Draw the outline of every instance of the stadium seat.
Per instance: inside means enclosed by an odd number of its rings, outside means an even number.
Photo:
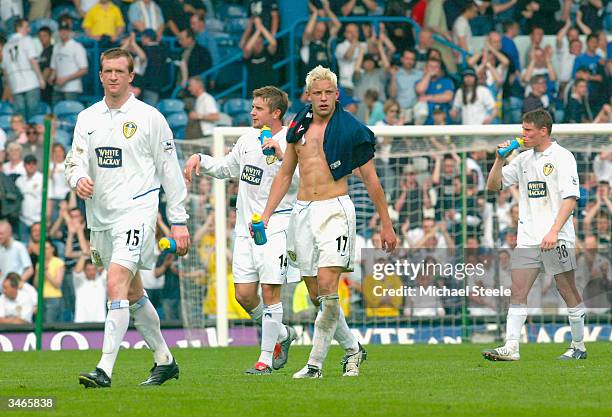
[[[235,18],[230,20],[229,20],[226,25],[226,31],[232,34],[242,34],[247,24],[248,20],[247,18]]]
[[[215,42],[216,41],[219,48],[232,48],[237,46],[238,42],[237,42],[235,37],[227,33],[218,33],[214,35]],[[223,57],[228,55],[225,53],[220,51],[220,55]]]
[[[245,8],[239,5],[233,4],[221,4],[217,9],[217,18],[223,21],[227,21],[234,18],[244,18],[248,17],[247,12]]]
[[[233,98],[227,100],[223,105],[222,111],[227,114],[233,117],[238,114],[242,113],[246,113],[248,114],[251,110],[251,101],[247,99],[239,98]]]
[[[12,104],[4,101],[1,101],[0,104],[0,115],[12,115],[14,111]]]
[[[72,143],[72,134],[68,132],[63,129],[58,129],[57,128],[55,137],[53,138],[55,143],[59,143],[63,145],[67,152]]]
[[[222,33],[224,30],[224,24],[221,20],[213,18],[207,18],[206,21],[206,30],[213,34]]]
[[[251,126],[252,122],[252,119],[250,113],[240,113],[233,116],[233,122],[234,126]]]
[[[44,121],[45,115],[39,114],[34,116],[33,116],[27,121],[29,125],[30,124],[40,124],[40,125],[44,124]]]
[[[58,122],[59,127],[64,130],[68,132],[73,132],[75,127],[78,115],[76,114],[67,114],[62,116],[60,120]]]
[[[184,104],[182,100],[176,99],[163,99],[158,103],[157,108],[162,114],[166,116],[171,115],[177,113],[184,113]]]
[[[50,106],[46,103],[41,101],[38,103],[38,107],[35,112],[36,115],[45,115],[51,113],[51,111]]]
[[[63,5],[52,8],[52,19],[56,21],[63,15],[67,15],[71,16],[75,20],[80,20],[81,16],[74,6],[68,5]]]
[[[59,25],[57,21],[50,18],[40,18],[35,20],[30,23],[31,31],[32,34],[36,34],[40,28],[45,27],[45,26],[50,28],[53,33],[54,33],[58,31],[58,25]]]
[[[65,101],[60,101],[53,106],[53,112],[58,118],[62,118],[65,115],[73,114],[77,114],[85,108],[83,104],[77,101],[71,100],[63,100]]]
[[[0,115],[0,128],[6,132],[8,132],[10,129],[10,123],[11,115]]]
[[[179,113],[174,113],[167,116],[166,118],[169,126],[172,130],[174,134],[176,139],[184,139],[185,135],[185,129],[187,125],[188,121],[188,116],[184,111]]]

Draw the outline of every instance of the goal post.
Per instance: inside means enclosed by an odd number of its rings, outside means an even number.
[[[396,160],[395,165],[385,168],[388,175],[380,177],[392,212],[395,195],[398,191],[398,181],[405,169],[401,164],[407,161],[412,165],[422,157],[430,160],[436,156],[451,152],[459,156],[463,168],[469,152],[484,150],[491,156],[498,142],[520,136],[522,131],[521,125],[452,125],[448,126],[380,126],[370,127],[378,138],[376,160]],[[228,195],[228,180],[213,179],[212,183],[214,202],[214,275],[195,279],[181,279],[181,286],[184,327],[189,331],[204,327],[208,329],[209,341],[213,323],[216,335],[216,346],[227,346],[232,343],[230,330],[238,326],[248,326],[248,320],[231,320],[228,314],[228,279],[230,268],[227,257],[231,230],[228,226],[228,213],[232,206],[230,202],[232,194]],[[612,124],[554,124],[551,136],[572,152],[594,153],[606,150],[612,152]],[[224,157],[241,134],[248,132],[250,128],[216,127],[212,140],[182,141],[178,143],[180,157],[185,159],[191,154],[206,149],[216,157]],[[198,259],[199,243],[194,241],[190,255],[181,261],[181,275],[192,276],[194,271],[201,267]],[[355,324],[375,322],[387,326],[402,326],[400,318],[373,318],[362,312],[348,319]],[[460,317],[453,318],[447,317],[443,320],[464,327],[472,318],[466,316],[465,304]],[[205,305],[210,296],[213,286],[215,291],[215,311],[206,311]],[[457,237],[459,241],[466,236],[466,226],[464,222],[453,237]],[[194,200],[200,191],[194,183],[189,192]],[[295,304],[297,291],[283,301]],[[311,317],[297,323],[310,327],[313,321]],[[195,218],[192,228],[198,228],[205,219]],[[431,320],[423,319],[418,322],[418,326],[427,327]],[[401,233],[399,224],[395,224],[397,234]],[[466,215],[465,203],[460,210]],[[610,322],[609,312],[604,321]],[[465,175],[461,185],[465,188]],[[485,180],[488,172],[483,172]],[[385,184],[393,184],[389,189]],[[285,306],[286,311],[292,306]]]

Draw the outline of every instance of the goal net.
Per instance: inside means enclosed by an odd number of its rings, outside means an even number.
[[[428,286],[458,290],[470,285],[488,289],[510,288],[509,262],[511,250],[516,243],[518,219],[518,196],[515,188],[492,194],[485,191],[486,177],[494,161],[495,144],[521,135],[521,125],[490,125],[486,126],[388,126],[372,128],[378,139],[375,166],[386,196],[400,247],[392,260],[409,260],[416,264],[472,262],[483,265],[487,272],[487,281],[468,275],[466,279],[457,282],[447,271],[437,270],[412,276],[397,274],[378,279],[372,273],[378,242],[378,220],[364,185],[356,175],[349,178],[349,190],[357,215],[357,259],[355,271],[341,275],[339,295],[349,325],[362,343],[456,343],[468,341],[492,342],[502,336],[509,297],[490,293],[462,294],[457,291],[422,297],[410,297],[407,289]],[[192,246],[188,255],[181,259],[180,271],[182,318],[194,346],[257,343],[257,330],[234,298],[231,263],[237,180],[218,180],[202,176],[196,178],[191,185],[188,208]],[[606,205],[610,198],[608,178],[612,163],[612,129],[610,125],[569,124],[553,126],[552,137],[573,153],[577,161],[581,195],[574,214],[578,245],[576,278],[580,291],[591,291],[597,300],[592,304],[587,319],[587,337],[596,338],[597,326],[611,325],[610,294],[605,292],[612,281],[610,262],[610,212]],[[530,312],[523,339],[541,342],[568,340],[569,333],[563,301],[556,290],[553,278],[541,272],[529,296]],[[310,301],[304,283],[283,286],[282,295],[286,322],[298,329],[298,343],[310,344],[316,310]],[[215,128],[214,139],[178,142],[179,157],[183,161],[196,151],[222,157],[248,128],[223,128]],[[407,294],[379,296],[381,286],[388,288],[403,288]]]

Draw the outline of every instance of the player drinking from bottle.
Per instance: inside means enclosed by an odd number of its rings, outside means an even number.
[[[487,180],[487,190],[498,191],[518,183],[519,191],[519,219],[517,245],[512,254],[512,273],[511,302],[507,316],[505,345],[494,349],[485,350],[482,355],[488,360],[515,361],[520,359],[519,348],[520,333],[527,316],[527,296],[542,267],[555,278],[557,289],[567,304],[572,340],[569,349],[557,359],[586,359],[587,355],[584,343],[584,325],[585,307],[575,286],[574,271],[576,267],[575,250],[575,233],[573,225],[572,214],[579,196],[579,187],[576,161],[571,153],[551,139],[552,119],[549,113],[541,108],[527,113],[523,117],[523,134],[524,146],[530,149],[521,153],[504,167],[504,160],[496,151],[496,159]],[[510,145],[509,141],[497,146],[502,149]]]

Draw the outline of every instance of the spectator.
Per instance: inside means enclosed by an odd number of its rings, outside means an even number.
[[[359,41],[359,30],[357,25],[353,23],[350,23],[346,25],[344,32],[344,41],[337,45],[335,55],[338,62],[338,85],[346,90],[348,95],[352,95],[354,89],[353,76],[355,69],[355,65],[360,53],[364,53],[366,48],[366,44]]]
[[[13,238],[11,225],[6,220],[0,220],[0,282],[2,282],[8,273],[13,272],[18,273],[24,283],[32,279],[33,271],[32,263],[25,245]]]
[[[593,117],[588,100],[588,86],[586,80],[576,80],[573,86],[573,92],[565,109],[565,123],[589,123],[593,121]]]
[[[4,164],[5,158],[5,150],[6,148],[7,136],[5,132],[1,127],[0,130],[0,163]],[[1,164],[0,166],[0,172],[1,170]]]
[[[73,272],[73,278],[75,294],[75,310],[74,323],[101,323],[105,321],[106,315],[106,270],[96,268],[86,255],[82,255],[76,265]]]
[[[434,32],[450,41],[452,40],[447,22],[447,18],[444,9],[444,4],[445,0],[429,0],[428,3],[425,14],[425,26]]]
[[[400,179],[399,192],[395,199],[394,209],[399,214],[399,225],[410,227],[415,227],[422,224],[423,212],[422,207],[423,195],[423,191],[417,180],[415,170],[412,165],[405,165],[403,172]]]
[[[423,290],[419,289],[418,296],[412,297],[406,297],[404,306],[403,315],[407,317],[443,317],[445,313],[442,300],[435,292],[431,292],[432,296],[427,294],[425,289],[430,287],[437,288],[436,281],[443,280],[443,277],[436,277],[432,274],[435,270],[434,266],[438,263],[436,260],[429,256],[425,260],[425,266],[416,277],[414,282],[417,288],[422,288]]]
[[[183,49],[180,68],[181,70],[181,86],[186,87],[189,78],[200,74],[208,69],[212,67],[212,60],[209,52],[206,48],[201,46],[196,43],[193,31],[189,27],[180,32],[179,43]]]
[[[83,92],[82,78],[88,74],[88,61],[86,51],[82,44],[73,39],[72,24],[71,18],[67,17],[61,17],[59,27],[59,35],[60,41],[54,46],[51,62],[51,72],[48,79],[50,83],[54,85],[53,98],[54,104],[61,100],[78,100]]]
[[[520,0],[517,8],[521,17],[520,21],[524,32],[527,33],[535,26],[541,27],[544,31],[545,34],[555,34],[559,28],[559,23],[555,17],[556,12],[560,10],[560,1],[542,0]]]
[[[23,0],[3,0],[0,4],[0,29],[3,25],[7,31],[10,23],[15,21],[15,19],[24,17]]]
[[[39,222],[31,224],[30,231],[30,235],[29,240],[27,246],[27,250],[33,265],[37,265],[36,264],[40,255],[40,248],[41,226]]]
[[[102,43],[102,48],[107,48],[118,44],[121,36],[125,29],[125,23],[120,9],[109,0],[99,0],[97,4],[92,7],[86,14],[82,24],[83,29],[87,37],[94,39]]]
[[[466,1],[462,12],[458,18],[454,21],[452,30],[453,36],[453,42],[466,51],[471,52],[472,37],[472,33],[469,21],[475,18],[478,14],[478,6],[472,1]]]
[[[54,48],[51,42],[52,38],[52,33],[50,27],[44,26],[38,30],[38,38],[42,47],[42,51],[38,58],[38,62],[43,78],[47,83],[41,93],[41,97],[44,102],[49,103],[51,102],[51,94],[52,90],[48,82],[49,78],[51,59],[52,53]]]
[[[393,67],[391,69],[389,85],[389,96],[395,98],[405,113],[409,122],[413,120],[412,110],[417,101],[417,94],[415,87],[419,81],[423,76],[423,72],[414,68],[415,64],[416,54],[414,50],[404,50],[401,57],[401,68]]]
[[[141,38],[142,46],[146,59],[146,68],[140,84],[141,92],[141,99],[148,104],[154,106],[159,102],[160,93],[163,88],[168,85],[169,79],[169,72],[167,62],[169,58],[167,49],[164,45],[156,40],[156,33],[151,30],[145,30]]]
[[[415,90],[418,96],[419,102],[426,102],[428,107],[428,116],[425,124],[433,124],[433,108],[439,104],[441,108],[446,114],[447,119],[453,97],[454,87],[452,81],[442,73],[442,62],[437,59],[430,58],[426,65],[423,77],[415,86]]]
[[[488,88],[478,84],[476,73],[472,68],[468,68],[462,72],[462,85],[457,91],[455,95],[452,109],[450,113],[451,117],[456,120],[458,119],[459,111],[461,111],[461,123],[465,125],[475,125],[488,124],[492,123],[496,116],[497,107],[494,99]]]
[[[475,2],[477,6],[477,14],[474,18],[470,20],[470,26],[473,36],[482,36],[486,34],[495,29],[494,24],[494,14],[491,0],[480,0]]]
[[[589,96],[591,107],[594,113],[598,113],[601,109],[604,103],[608,101],[609,97],[603,87],[604,76],[605,70],[603,66],[604,60],[596,51],[598,46],[598,35],[593,33],[587,36],[586,47],[586,51],[580,55],[575,60],[573,70],[574,76],[578,68],[587,67],[590,73],[588,81],[589,91]]]
[[[249,2],[248,16],[249,18],[247,25],[239,43],[240,47],[244,49],[245,45],[252,36],[253,32],[258,30],[258,25],[260,25],[268,31],[272,37],[275,37],[280,25],[280,17],[278,4],[277,0],[253,0]],[[259,19],[259,23],[255,22]]]
[[[407,49],[414,49],[415,43],[412,27],[404,22],[386,22],[385,26],[388,37],[393,44],[400,53]],[[404,17],[408,15],[406,2],[399,0],[391,0],[386,2],[383,16],[389,16]],[[421,24],[424,30],[425,26],[426,25]],[[421,19],[421,23],[423,22],[424,16]],[[416,8],[413,7],[413,13]]]
[[[206,9],[205,8],[200,0],[160,0],[159,4],[166,22],[167,35],[179,37],[181,32],[189,27],[190,21],[190,17],[195,14],[204,17],[206,13]]]
[[[421,227],[414,227],[410,229],[406,235],[405,244],[406,248],[418,249],[422,248],[429,249],[439,249],[454,248],[454,242],[446,230],[446,226],[443,222],[436,224],[434,219],[430,217],[427,217],[423,219]]]
[[[50,240],[45,241],[45,262],[43,266],[44,270],[44,285],[43,289],[44,307],[43,319],[44,323],[56,323],[62,321],[63,312],[62,293],[62,284],[64,280],[65,272],[64,262],[57,255],[57,250]],[[36,266],[36,271],[34,279],[35,286],[38,286],[38,272],[41,267],[40,262]]]
[[[78,12],[81,17],[85,17],[88,11],[98,3],[98,0],[72,0],[73,3]]]
[[[562,103],[565,108],[569,102],[570,98],[573,93],[573,88],[575,84],[578,80],[583,80],[587,81],[587,86],[590,78],[590,70],[586,67],[580,67],[576,72],[574,79],[570,79],[568,83],[566,84],[563,92],[560,96]]]
[[[501,40],[501,52],[505,54],[509,59],[514,67],[516,71],[520,72],[521,66],[519,52],[514,40],[519,33],[520,29],[518,23],[514,21],[510,21],[503,24],[503,32],[504,34]]]
[[[213,96],[206,92],[202,80],[198,75],[189,79],[188,89],[191,95],[197,98],[196,100],[194,108],[189,114],[190,121],[199,122],[201,136],[208,136],[212,135],[215,124],[220,118],[220,116],[216,101]]]
[[[23,115],[16,113],[11,116],[10,121],[10,125],[11,129],[7,138],[7,143],[15,142],[19,144],[23,144],[27,142],[26,127]]]
[[[373,55],[360,53],[355,64],[355,70],[353,75],[354,87],[355,85],[354,95],[359,99],[363,101],[366,91],[372,89],[378,91],[382,101],[386,99],[385,91],[388,79],[388,75],[390,68],[389,60],[382,46],[382,42],[379,42],[379,48],[381,68]]]
[[[500,32],[505,32],[505,28],[504,30],[503,27],[506,22],[516,22],[515,18],[516,10],[516,5],[519,0],[492,0],[493,20],[494,18],[495,28]]]
[[[577,28],[570,26],[569,22],[567,22],[556,35],[556,51],[555,56],[558,70],[559,90],[561,97],[565,89],[565,87],[572,77],[573,68],[576,57],[580,55],[582,50],[582,44],[579,38],[579,33]]]
[[[165,25],[164,16],[161,9],[155,1],[151,0],[137,0],[130,5],[128,14],[131,30],[141,33],[147,29],[151,29],[155,31],[157,36],[156,40],[160,40],[164,30]]]
[[[338,100],[340,104],[345,110],[349,112],[355,116],[357,116],[358,108],[360,101],[357,97],[353,96],[347,94],[346,90],[341,88],[339,94]]]
[[[26,120],[35,115],[39,106],[40,96],[41,89],[45,88],[45,82],[37,60],[38,57],[32,40],[29,35],[30,31],[30,24],[25,20],[21,19],[17,19],[15,23],[15,32],[9,39],[2,51],[2,67],[7,78],[9,90],[13,98],[13,102],[15,111],[23,116]]]
[[[143,77],[146,69],[147,63],[146,55],[143,49],[139,45],[136,40],[136,32],[131,32],[123,37],[120,44],[120,48],[127,51],[132,55],[134,63],[133,71],[134,75],[134,78],[131,85],[132,93],[137,97],[139,97],[141,93],[141,86],[143,82]]]
[[[434,46],[433,32],[429,29],[424,27],[419,31],[418,38],[418,42],[415,47],[416,57],[416,63],[415,67],[420,70],[424,69],[427,58],[428,53]]]
[[[40,222],[41,218],[41,212],[42,196],[41,192],[43,184],[43,176],[37,169],[37,158],[33,155],[27,155],[24,159],[24,167],[27,174],[21,176],[16,180],[16,184],[23,196],[18,233],[19,240],[26,243],[29,239],[29,230],[33,223]]]
[[[545,49],[537,48],[532,49],[530,62],[520,78],[524,84],[530,82],[534,76],[540,75],[544,76],[546,83],[546,89],[545,93],[552,97],[555,91],[555,83],[557,79],[557,75],[552,63],[552,56],[553,52],[551,47],[547,46]],[[531,83],[526,87],[525,91],[526,97],[531,93]]]
[[[545,75],[540,74],[532,77],[530,83],[531,91],[524,101],[522,110],[523,114],[530,111],[540,108],[543,108],[550,112],[552,104],[549,98],[546,94],[547,84]]]
[[[22,157],[22,146],[19,144],[14,142],[7,145],[7,161],[3,165],[2,170],[5,175],[13,175],[14,177],[25,176],[26,173]]]
[[[427,0],[417,0],[412,7],[410,14],[413,20],[422,28],[424,28],[425,22],[425,13],[427,6]],[[385,12],[383,15],[388,16]],[[406,13],[403,14],[406,15]]]
[[[61,201],[64,201],[71,190],[65,178],[65,165],[66,151],[62,144],[54,143],[51,150],[51,157],[49,167],[48,197],[51,202],[52,211],[50,214],[51,221],[54,222],[59,214],[59,205]]]
[[[604,182],[612,183],[612,151],[603,151],[596,155],[593,161],[593,171],[597,181]]]
[[[530,43],[529,44],[525,51],[524,60],[525,65],[529,64],[532,58],[533,53],[533,49],[543,48],[544,30],[539,26],[534,26],[529,32]]]
[[[331,11],[328,0],[322,2],[323,9],[317,9],[313,3],[309,2],[308,4],[311,14],[303,33],[302,38],[302,46],[300,50],[300,56],[304,65],[304,72],[307,73],[312,69],[319,65],[329,68],[333,68],[334,64],[334,56],[331,50],[335,44],[341,25],[335,14]],[[326,17],[330,19],[329,23],[316,20],[319,16]]]
[[[277,71],[273,69],[273,66],[277,49],[277,42],[270,31],[264,26],[260,18],[256,16],[253,19],[255,29],[243,48],[243,57],[246,62],[248,76],[247,85],[247,91],[251,92],[255,89],[268,85],[276,85],[278,80]],[[268,44],[264,46],[264,39],[268,41]]]
[[[37,125],[33,123],[27,124],[26,134],[28,139],[26,143],[22,145],[22,152],[25,158],[29,155],[34,155],[37,161],[43,161],[43,139]]]
[[[468,65],[474,65],[479,62],[476,68],[476,72],[479,82],[489,90],[496,103],[496,108],[501,109],[503,97],[503,86],[509,82],[508,77],[510,61],[508,57],[501,51],[502,43],[500,35],[496,32],[492,31],[487,36],[482,52],[475,54],[468,59]]]
[[[19,288],[22,284],[20,277],[17,273],[11,272],[6,277],[2,284],[2,293],[0,296],[0,324],[23,324],[32,323],[33,315],[37,308],[37,299],[31,297],[26,290]]]
[[[363,101],[364,115],[363,119],[367,125],[371,126],[375,125],[380,121],[384,120],[385,115],[383,103],[379,99],[379,95],[377,90],[372,89],[368,89],[364,95]]]
[[[455,197],[454,190],[454,179],[458,171],[457,166],[460,162],[459,158],[455,153],[444,155],[436,154],[435,161],[431,179],[436,191],[436,199],[435,206],[436,220],[442,220],[447,210],[454,208],[454,201]]]
[[[604,10],[606,6],[607,2],[598,0],[590,0],[581,2],[573,0],[563,0],[563,9],[561,17],[561,21],[576,21],[580,18],[584,23],[579,27],[589,28],[589,32],[582,31],[583,34],[587,34],[599,31],[603,29],[603,24],[605,12]]]
[[[203,16],[198,14],[193,14],[190,18],[190,27],[195,35],[196,42],[201,46],[206,48],[211,55],[212,65],[217,65],[220,61],[219,47],[215,38],[206,28],[205,20]]]

